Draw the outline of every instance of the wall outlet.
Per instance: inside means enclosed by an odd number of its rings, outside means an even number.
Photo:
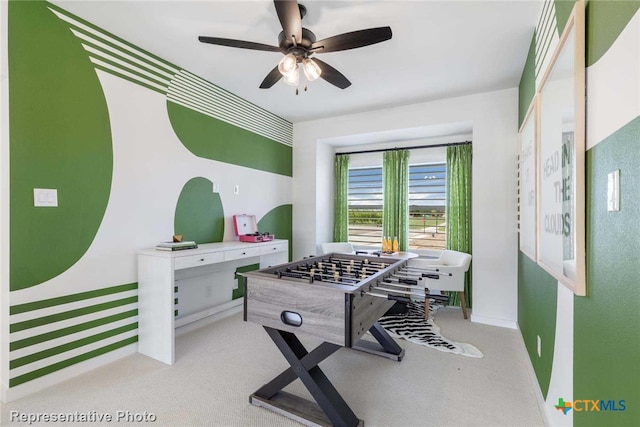
[[[538,334],[537,336],[537,351],[538,357],[541,357],[541,338]]]

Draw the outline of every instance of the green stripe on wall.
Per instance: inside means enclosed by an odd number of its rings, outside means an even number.
[[[209,159],[288,176],[292,176],[292,148],[280,143],[252,132],[177,104],[168,100],[167,109],[171,124],[176,134],[185,147],[195,155],[199,157]],[[238,149],[238,145],[232,141],[242,141],[242,149]]]
[[[528,110],[530,105],[534,98],[535,94],[535,59],[536,37],[535,32],[534,32],[525,64],[519,86],[519,117],[518,128],[520,128]]]
[[[132,78],[122,73],[112,69],[102,66],[98,64],[94,64],[94,66],[97,70],[101,70],[105,72],[128,81],[137,85],[142,86],[148,89],[164,95],[165,93],[164,91],[158,88],[139,81]]]
[[[125,66],[116,62],[109,58],[89,52],[87,54],[119,70],[123,70],[136,76],[162,87],[166,90],[168,88],[169,82],[164,82],[171,79],[159,76],[157,74],[147,70],[151,75],[151,76],[144,74],[137,70],[143,67],[133,64],[130,66]],[[126,78],[135,83],[139,83],[139,80],[131,77]]]
[[[135,303],[139,300],[137,296],[126,298],[85,307],[38,318],[16,323],[10,325],[10,332],[12,333],[68,319],[105,310],[129,304]]]
[[[127,72],[152,81],[157,80],[131,68],[140,68],[171,83],[158,82],[163,88],[163,92],[176,102],[183,102],[187,107],[204,113],[202,103],[212,104],[215,112],[205,111],[219,119],[288,145],[292,145],[292,124],[276,115],[225,90],[193,74],[179,68],[145,51],[58,7],[51,7],[67,25],[75,31],[79,42],[102,53],[88,52],[89,55],[107,64],[96,64],[95,67],[131,82],[155,91],[160,90],[127,74]],[[116,60],[104,58],[101,54],[112,55],[124,63],[119,65]],[[205,99],[195,100],[203,92],[214,92],[213,96],[209,93]],[[171,75],[164,77],[163,72]],[[94,40],[86,40],[87,36]],[[145,66],[136,62],[141,61]],[[83,25],[89,28],[84,30]],[[94,35],[90,30],[97,32]],[[117,67],[116,71],[110,68]],[[161,61],[160,65],[155,61]]]
[[[125,325],[112,330],[107,331],[54,347],[19,358],[10,361],[10,369],[14,369],[36,361],[62,353],[87,345],[103,340],[122,333],[137,329],[139,323],[135,322],[128,325]]]
[[[557,287],[562,285],[528,257],[519,251],[518,256],[518,322],[527,351],[535,372],[543,397],[547,397],[550,382],[554,351],[556,321],[557,311]],[[541,336],[542,344],[542,357],[538,357],[537,350],[537,336]]]
[[[79,301],[133,290],[137,290],[137,282],[126,284],[79,293],[27,303],[15,305],[10,307],[10,315],[12,315],[26,312]]]
[[[558,31],[558,35],[562,34],[570,16],[572,11],[575,4],[575,0],[554,0],[555,5],[556,19]]]
[[[13,387],[54,372],[87,360],[115,350],[138,341],[138,337],[134,336],[118,342],[97,349],[87,353],[76,356],[72,358],[16,377],[9,380],[9,387]]]
[[[638,359],[640,352],[640,263],[638,259],[640,252],[640,228],[638,224],[640,205],[638,194],[640,183],[639,167],[640,163],[640,118],[639,116],[586,152],[587,189],[587,246],[586,256],[588,296],[574,298],[574,376],[573,399],[626,400],[626,411],[574,412],[574,426],[588,427],[613,426],[640,426],[640,366]],[[620,169],[620,212],[607,212],[607,191],[608,173]]]
[[[143,53],[165,65],[166,71],[172,73],[171,69],[179,69],[179,68],[162,58],[142,49],[123,39],[71,13],[51,3],[47,3],[47,7],[55,10],[60,13],[77,21],[82,24],[107,36],[131,48]],[[135,56],[147,62],[149,61],[137,55]],[[105,43],[112,44],[105,40]],[[122,49],[119,46],[118,49]],[[132,54],[132,52],[126,51]]]
[[[126,312],[120,313],[102,318],[64,328],[27,338],[15,341],[10,343],[10,351],[13,351],[50,340],[107,324],[138,315],[138,310],[134,309]]]
[[[640,8],[640,1],[636,0],[624,1],[613,1],[591,0],[587,2],[586,17],[587,34],[586,49],[586,62],[587,66],[591,66],[600,59],[613,44],[625,27]]]

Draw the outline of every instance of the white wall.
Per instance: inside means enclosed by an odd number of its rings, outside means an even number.
[[[515,327],[517,319],[517,294],[516,169],[518,145],[517,88],[344,116],[294,124],[293,167],[294,176],[293,193],[293,260],[316,252],[317,244],[331,240],[333,219],[333,158],[334,148],[327,143],[330,139],[404,129],[459,123],[471,123],[473,137],[473,169],[472,176],[473,216],[472,220],[473,236],[473,309],[472,320],[502,326]]]

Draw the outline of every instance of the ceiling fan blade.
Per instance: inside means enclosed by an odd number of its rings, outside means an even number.
[[[277,66],[265,77],[265,78],[261,84],[260,87],[262,89],[266,89],[271,87],[276,83],[283,77],[279,70]]]
[[[285,37],[290,40],[292,36],[295,36],[296,43],[299,43],[302,39],[302,26],[300,10],[296,0],[274,0],[274,3],[276,11],[284,32]]]
[[[334,52],[362,47],[374,44],[388,40],[392,38],[392,33],[391,28],[387,26],[355,31],[334,36],[313,43],[310,50],[316,53]]]
[[[281,52],[280,48],[276,46],[267,45],[265,44],[246,41],[230,39],[214,37],[201,36],[197,37],[200,42],[224,46],[264,51]]]
[[[342,89],[349,87],[351,83],[344,75],[328,64],[315,57],[314,56],[313,60],[320,67],[321,71],[320,77],[332,84]]]

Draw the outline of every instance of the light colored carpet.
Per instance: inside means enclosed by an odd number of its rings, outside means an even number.
[[[186,426],[295,426],[299,424],[267,410],[249,405],[247,396],[289,366],[261,326],[242,321],[242,315],[238,314],[176,338],[176,365],[168,366],[138,353],[17,401],[2,405],[1,425],[21,425],[9,422],[10,411],[52,413],[83,411],[107,412],[116,415],[117,411],[150,412],[158,418],[154,423],[121,423],[121,425]],[[543,426],[543,421],[536,402],[536,393],[528,372],[527,361],[518,331],[471,323],[463,319],[459,309],[448,308],[439,310],[436,319],[444,335],[457,341],[470,342],[482,349],[485,357],[478,359],[445,353],[405,341],[398,341],[405,350],[404,360],[399,362],[343,348],[321,363],[321,367],[357,416],[365,421],[365,426]],[[301,396],[309,396],[299,380],[285,389]],[[302,335],[301,339],[309,351],[319,343]]]

